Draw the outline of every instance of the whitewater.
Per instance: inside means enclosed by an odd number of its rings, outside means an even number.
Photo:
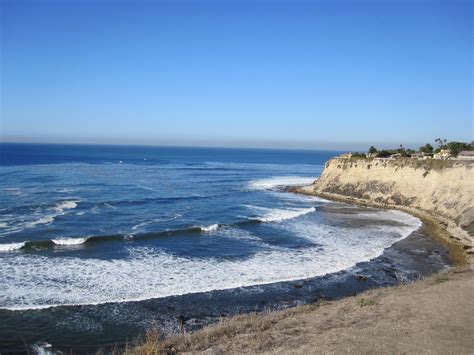
[[[83,305],[142,300],[302,279],[334,273],[379,256],[386,249],[420,227],[420,221],[408,215],[390,211],[362,210],[347,213],[344,205],[317,198],[295,195],[286,191],[287,186],[298,186],[312,183],[321,172],[327,155],[310,154],[298,152],[282,158],[281,152],[268,152],[263,161],[251,162],[245,152],[225,151],[213,162],[209,152],[189,150],[167,152],[175,157],[164,163],[152,154],[164,153],[159,149],[135,152],[132,159],[127,159],[122,151],[114,151],[106,162],[74,161],[2,166],[0,217],[0,284],[8,285],[0,294],[0,309],[21,310],[73,305]],[[352,227],[359,220],[365,220],[363,227]],[[85,152],[84,156],[94,156],[95,152]]]
[[[326,161],[338,152],[158,147],[37,145],[0,144],[0,148],[6,145],[8,154],[0,154],[0,315],[0,352],[24,352],[25,346],[33,353],[42,351],[91,352],[139,336],[152,326],[164,334],[177,334],[180,329],[176,319],[181,314],[186,321],[186,329],[192,330],[217,321],[223,316],[247,312],[266,311],[348,295],[375,287],[396,284],[398,275],[414,280],[446,266],[447,254],[443,248],[424,236],[421,221],[404,212],[361,207],[288,192],[288,187],[311,184],[321,175]],[[356,276],[361,274],[367,277],[363,282]]]

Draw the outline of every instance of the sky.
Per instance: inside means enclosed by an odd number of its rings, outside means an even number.
[[[415,147],[438,137],[463,141],[473,141],[473,1],[450,0],[306,1],[259,0],[251,1],[158,1],[68,0],[46,1],[0,0],[1,20],[1,93],[0,140],[7,141],[264,147],[332,149],[363,148],[372,145],[386,147],[402,145]]]

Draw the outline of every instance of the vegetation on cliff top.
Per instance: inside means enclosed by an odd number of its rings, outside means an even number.
[[[373,146],[369,148],[367,153],[357,152],[352,153],[352,158],[362,158],[371,157],[386,158],[394,155],[398,155],[401,157],[410,157],[415,154],[430,155],[444,151],[449,151],[450,156],[455,157],[462,151],[474,151],[474,141],[470,143],[452,141],[447,143],[447,139],[437,138],[433,141],[437,144],[435,149],[432,144],[428,143],[418,148],[418,151],[409,148],[405,148],[401,143],[397,149],[385,149],[379,150]]]

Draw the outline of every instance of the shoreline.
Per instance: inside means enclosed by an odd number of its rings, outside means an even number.
[[[264,315],[326,302],[333,302],[374,289],[391,287],[434,275],[452,269],[452,265],[443,246],[426,235],[420,226],[404,238],[394,243],[376,258],[358,263],[352,267],[322,276],[274,283],[176,296],[140,301],[77,306],[56,307],[47,309],[22,311],[0,311],[0,316],[4,317],[7,325],[17,322],[24,324],[45,324],[51,316],[54,323],[73,324],[82,319],[103,319],[99,322],[108,322],[109,314],[120,314],[123,319],[130,317],[137,323],[150,324],[136,329],[129,328],[124,334],[121,326],[112,325],[100,331],[100,335],[93,333],[77,336],[90,345],[85,347],[81,344],[74,344],[68,341],[55,342],[56,334],[45,341],[53,345],[54,350],[66,352],[90,352],[94,353],[100,349],[107,351],[115,346],[120,350],[125,344],[125,339],[135,339],[150,330],[160,332],[161,336],[174,338],[180,332],[177,317],[181,315],[185,317],[184,330],[190,334],[198,333],[216,325],[244,314],[251,315],[258,313]],[[101,339],[110,337],[114,333],[113,340],[108,344]],[[46,331],[50,336],[57,331]],[[114,317],[110,317],[110,322],[115,322]]]
[[[443,284],[448,287],[444,295],[448,300],[454,297],[459,298],[459,294],[449,295],[451,282],[457,282],[465,289],[472,288],[474,275],[470,255],[460,242],[461,238],[453,232],[453,228],[458,228],[454,223],[446,218],[413,208],[369,201],[335,194],[309,192],[302,187],[290,187],[288,192],[320,197],[329,200],[366,207],[400,210],[421,219],[421,233],[446,248],[449,259],[453,264],[449,269],[438,271],[429,276],[407,282],[400,281],[399,285],[384,286],[380,285],[352,296],[344,296],[339,299],[318,301],[314,304],[301,305],[269,313],[254,313],[234,316],[186,335],[166,337],[150,332],[145,338],[125,350],[125,354],[140,354],[152,352],[204,352],[210,354],[225,352],[236,353],[251,351],[268,353],[293,351],[314,352],[315,347],[308,344],[326,342],[322,348],[318,343],[318,352],[353,352],[394,351],[419,351],[431,348],[435,353],[441,348],[425,343],[425,348],[419,348],[420,339],[409,343],[408,348],[399,347],[395,342],[390,347],[375,348],[379,345],[377,335],[368,338],[364,333],[356,335],[373,344],[365,347],[361,344],[355,347],[345,345],[354,335],[344,341],[333,336],[328,343],[320,334],[338,330],[341,326],[328,326],[319,320],[310,319],[316,323],[311,327],[305,327],[308,339],[295,334],[301,331],[299,323],[306,323],[311,314],[324,318],[327,314],[323,308],[332,307],[338,317],[342,310],[349,318],[366,306],[369,311],[364,317],[373,318],[370,308],[378,306],[379,299],[397,297],[401,293],[408,294],[406,302],[418,305],[419,300],[413,298],[415,290],[425,292],[434,285]],[[455,348],[449,348],[452,352],[467,353],[469,349],[474,349],[474,342],[470,340],[459,340]],[[288,322],[291,327],[286,326],[278,330],[276,334],[286,337],[286,343],[276,340],[271,332]],[[354,322],[342,325],[348,333],[357,333],[358,325]],[[469,325],[464,318],[461,333],[470,333]],[[384,322],[391,316],[384,314],[375,324]],[[296,344],[292,337],[299,337],[303,343]],[[349,312],[346,308],[349,302],[353,308]],[[435,306],[429,308],[439,316]],[[452,333],[452,328],[442,330]],[[334,322],[329,316],[326,322]],[[388,339],[393,336],[389,330]],[[472,314],[474,308],[468,306]],[[384,341],[389,341],[384,333]],[[439,295],[435,293],[435,302]],[[427,336],[422,330],[421,336]],[[294,334],[288,339],[288,333]],[[265,333],[270,333],[268,340]]]
[[[464,231],[460,228],[451,220],[445,217],[439,216],[427,211],[420,210],[415,208],[385,203],[380,203],[369,201],[363,199],[332,193],[315,192],[314,190],[307,190],[314,185],[288,188],[288,192],[318,197],[333,201],[358,205],[358,206],[369,207],[384,209],[393,209],[403,211],[420,219],[423,224],[423,228],[427,228],[427,235],[443,245],[449,252],[449,259],[453,262],[454,266],[461,267],[473,266],[474,256],[474,252],[465,247],[461,241],[467,239]]]
[[[389,287],[375,288],[359,294],[332,301],[324,301],[264,314],[251,313],[232,317],[193,333],[170,337],[163,339],[159,333],[150,332],[143,338],[134,343],[129,344],[123,352],[117,351],[115,354],[185,353],[221,354],[260,353],[335,353],[339,354],[370,353],[400,353],[471,354],[474,347],[474,341],[472,337],[474,313],[474,271],[469,269],[457,270],[453,269],[412,283]]]
[[[84,315],[110,313],[133,314],[138,320],[152,323],[161,316],[153,312],[154,308],[162,313],[171,306],[175,309],[164,320],[163,324],[170,320],[174,324],[178,324],[175,319],[177,315],[183,315],[192,320],[184,328],[192,334],[203,332],[219,324],[223,319],[227,322],[240,317],[241,312],[250,316],[256,312],[263,316],[277,313],[286,309],[298,309],[323,302],[336,302],[370,290],[397,286],[402,282],[410,282],[417,279],[428,277],[452,268],[452,264],[448,263],[448,258],[444,247],[425,234],[426,230],[423,225],[392,245],[376,258],[358,263],[350,268],[321,276],[225,290],[216,290],[208,292],[141,301],[106,304],[94,306],[80,306],[34,311],[29,313],[38,317],[42,314],[53,313],[56,319],[67,323],[72,313],[79,312]],[[442,258],[445,268],[429,271],[430,263],[421,260],[428,260],[428,256]],[[174,338],[175,333],[167,334],[170,339]],[[191,306],[194,310],[189,314],[187,308]],[[68,350],[58,345],[57,350]],[[90,351],[95,351],[103,345],[99,345]],[[148,313],[139,313],[146,309]],[[418,250],[424,250],[421,255]],[[166,335],[161,331],[161,336]]]

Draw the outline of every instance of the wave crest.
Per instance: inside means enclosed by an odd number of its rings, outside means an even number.
[[[62,201],[64,202],[57,203],[55,207],[53,209],[59,213],[62,213],[64,210],[73,209],[77,207],[77,201]]]
[[[26,242],[20,242],[18,243],[0,244],[0,252],[6,252],[11,251],[18,250],[22,248],[26,245]]]
[[[316,178],[312,177],[292,176],[277,176],[269,178],[254,180],[249,182],[248,187],[253,190],[269,190],[274,189],[278,187],[290,186],[307,185],[312,184]]]
[[[204,232],[209,232],[216,231],[218,229],[219,225],[217,224],[213,224],[211,225],[202,227],[201,225],[200,229]]]
[[[52,242],[57,245],[61,245],[65,246],[70,245],[78,245],[83,244],[87,241],[89,237],[85,237],[81,238],[64,238],[52,239]]]
[[[298,217],[316,211],[315,207],[304,208],[296,209],[270,209],[259,207],[253,206],[249,206],[255,209],[265,210],[268,211],[265,215],[255,218],[261,222],[277,222]]]

